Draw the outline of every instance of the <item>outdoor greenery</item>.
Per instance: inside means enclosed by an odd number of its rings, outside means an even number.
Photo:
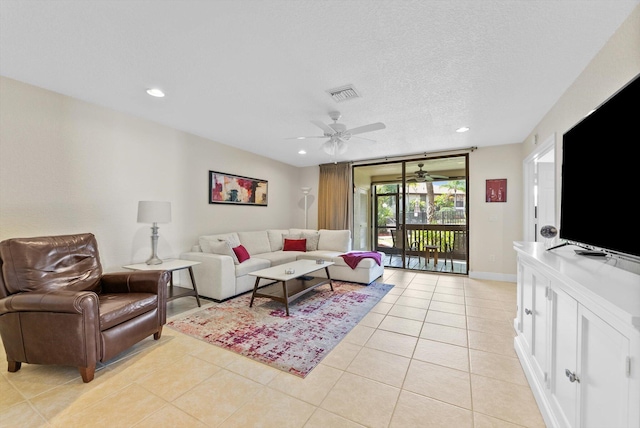
[[[466,192],[466,180],[452,180],[437,184],[441,188],[448,189],[447,193],[443,193],[435,196],[433,182],[426,182],[426,193],[419,193],[417,183],[407,183],[407,199],[407,223],[426,224],[456,224],[465,223],[464,210],[456,210],[455,203],[458,192]],[[401,186],[397,184],[384,184],[375,186],[378,204],[377,211],[377,226],[385,226],[391,224],[396,224],[396,208],[395,203],[397,195],[401,192]]]

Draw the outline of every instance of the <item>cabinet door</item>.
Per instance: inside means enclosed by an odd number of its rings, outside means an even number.
[[[531,316],[533,308],[533,292],[534,282],[533,269],[525,263],[519,263],[519,273],[522,292],[519,311],[520,321],[520,330],[523,334],[527,348],[531,352],[533,345],[533,317]]]
[[[579,328],[578,345],[579,350],[577,371],[580,379],[579,406],[579,426],[584,427],[628,427],[628,401],[629,394],[628,359],[630,350],[629,339],[586,308],[579,306],[578,311]]]
[[[551,293],[552,298],[551,313],[551,360],[549,390],[551,405],[559,426],[566,427],[576,427],[576,412],[578,388],[579,382],[568,374],[577,374],[577,337],[578,333],[577,316],[578,306],[577,302],[567,294],[555,288]]]
[[[548,334],[547,330],[548,322],[548,303],[547,296],[549,283],[548,279],[526,263],[521,263],[520,269],[522,288],[521,330],[530,354],[532,358],[531,361],[536,376],[540,379],[541,383],[545,382],[547,377],[547,368]]]
[[[548,331],[549,309],[549,302],[547,297],[549,290],[549,280],[540,274],[534,273],[533,304],[533,346],[532,350],[533,364],[539,378],[544,381],[546,386],[547,378],[548,365],[549,335]]]

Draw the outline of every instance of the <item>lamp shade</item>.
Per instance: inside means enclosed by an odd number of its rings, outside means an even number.
[[[171,220],[171,202],[153,201],[139,201],[138,206],[138,210],[137,223],[169,223]]]

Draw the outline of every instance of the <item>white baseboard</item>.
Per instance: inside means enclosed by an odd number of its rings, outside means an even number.
[[[477,279],[492,280],[497,281],[510,282],[517,283],[517,274],[507,274],[491,272],[484,272],[470,271],[468,275],[470,277],[468,278]]]

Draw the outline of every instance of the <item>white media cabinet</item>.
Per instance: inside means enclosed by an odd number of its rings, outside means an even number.
[[[577,255],[574,251],[577,247],[567,246],[547,251],[543,243],[515,242],[514,247],[518,256],[517,295],[518,309],[514,325],[517,335],[513,343],[546,424],[550,427],[640,428],[640,275],[617,268],[615,259]]]

